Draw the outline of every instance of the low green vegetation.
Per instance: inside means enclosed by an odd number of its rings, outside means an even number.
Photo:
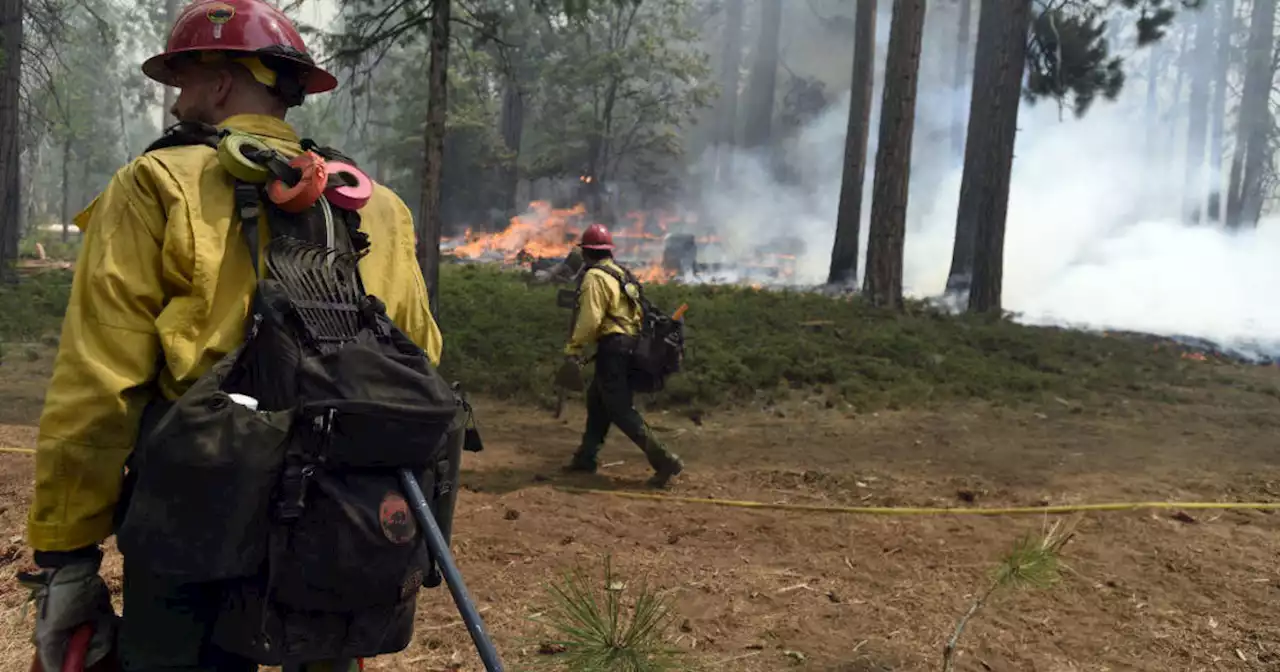
[[[643,582],[631,587],[614,572],[610,556],[605,556],[602,581],[598,581],[580,567],[565,573],[560,582],[547,585],[551,606],[539,619],[550,632],[550,638],[539,646],[540,653],[554,657],[542,660],[537,669],[558,669],[570,672],[663,672],[692,669],[683,651],[674,647],[669,640],[676,616],[669,598]]]
[[[20,283],[16,285],[0,284],[0,344],[20,342],[35,342],[58,334],[69,298],[72,275],[70,271],[52,270],[22,276]]]
[[[1182,358],[1180,351],[1137,340],[1060,329],[1024,327],[1007,321],[944,314],[916,303],[901,314],[874,310],[856,298],[837,299],[815,293],[766,291],[728,286],[657,285],[646,288],[651,300],[668,312],[688,302],[686,371],[668,380],[668,389],[653,400],[657,405],[710,407],[749,400],[768,401],[798,392],[864,410],[968,399],[1014,402],[1056,396],[1075,398],[1114,392],[1133,394],[1193,383],[1212,367]],[[551,382],[568,331],[569,311],[555,307],[556,286],[535,283],[525,274],[506,272],[485,265],[445,265],[442,270],[441,327],[445,334],[445,372],[475,390],[513,398],[546,401],[554,397]]]
[[[648,401],[653,405],[709,409],[730,403],[759,402],[763,405],[795,394],[861,410],[915,406],[974,398],[1009,403],[1060,398],[1073,400],[1114,393],[1165,399],[1172,387],[1193,385],[1212,378],[1220,367],[1183,357],[1181,350],[1147,340],[1104,336],[1069,330],[1030,327],[977,317],[950,316],[914,303],[903,314],[875,311],[856,298],[833,298],[814,293],[765,291],[742,287],[658,285],[647,288],[651,299],[664,310],[673,311],[682,303],[690,304],[686,316],[688,345],[685,371],[669,380],[667,390]],[[444,373],[471,391],[531,403],[553,403],[553,378],[568,331],[570,312],[555,305],[558,286],[535,282],[529,274],[483,265],[446,263],[442,269],[441,326],[445,338]],[[53,270],[29,275],[19,285],[0,288],[0,342],[34,342],[56,336],[69,291],[70,272]]]

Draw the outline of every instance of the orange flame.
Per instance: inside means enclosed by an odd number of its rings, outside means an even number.
[[[569,209],[554,209],[546,201],[536,201],[531,204],[527,213],[511,218],[508,228],[500,233],[473,235],[469,228],[462,237],[466,242],[455,247],[451,253],[455,256],[474,259],[490,254],[514,261],[523,254],[537,258],[562,257],[568,254],[583,229],[581,224],[586,208],[581,204]]]
[[[513,265],[531,266],[537,259],[562,259],[571,253],[581,234],[591,221],[582,202],[568,209],[554,209],[548,201],[533,201],[525,213],[511,218],[505,230],[495,233],[477,233],[468,228],[459,236],[441,241],[454,246],[447,253],[459,258],[500,262]],[[689,223],[693,218],[673,213],[632,211],[622,217],[626,223],[613,229],[617,258],[631,265],[633,273],[644,283],[665,283],[674,279],[677,272],[665,268],[662,263],[666,235],[681,222]],[[758,257],[756,262],[745,266],[768,270],[782,278],[795,276],[795,255],[765,254]],[[718,236],[697,236],[694,241],[700,245],[720,243]],[[590,182],[592,177],[583,175],[579,179],[585,183]]]

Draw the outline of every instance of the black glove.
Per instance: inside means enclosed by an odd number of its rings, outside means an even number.
[[[561,389],[574,392],[582,392],[585,388],[582,372],[582,361],[579,356],[567,355],[556,374],[556,385]]]
[[[36,609],[36,622],[33,638],[42,667],[46,670],[61,670],[71,636],[81,625],[92,624],[94,631],[85,662],[88,668],[109,655],[115,643],[117,619],[111,604],[109,590],[99,574],[102,553],[95,547],[90,550],[61,553],[36,553],[36,562],[43,568],[37,573],[19,573],[19,582],[31,590]]]

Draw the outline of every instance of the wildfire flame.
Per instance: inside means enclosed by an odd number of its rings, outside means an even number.
[[[478,259],[488,254],[498,255],[505,259],[516,261],[522,254],[537,258],[565,257],[573,247],[573,242],[583,229],[578,224],[585,215],[585,208],[581,203],[570,209],[554,209],[546,201],[536,201],[530,205],[528,212],[512,218],[508,227],[503,232],[477,235],[467,228],[462,237],[463,243],[454,248],[451,253],[458,257]]]
[[[554,208],[548,201],[533,201],[524,214],[513,217],[506,229],[495,233],[478,233],[468,228],[461,236],[442,240],[449,254],[459,258],[497,262],[528,267],[538,260],[562,259],[568,256],[591,221],[584,204],[580,203],[568,209]],[[646,283],[665,283],[675,278],[676,271],[663,266],[663,259],[665,243],[668,232],[679,223],[690,218],[667,212],[652,213],[633,211],[623,215],[624,224],[613,228],[616,258],[629,267],[640,281]],[[795,270],[795,255],[766,254],[744,267],[773,271],[780,277],[793,277]],[[720,243],[716,236],[697,236],[694,242],[700,246]],[[581,176],[582,182],[590,182],[590,176]]]
[[[512,218],[507,228],[498,233],[477,233],[469,229],[457,238],[446,238],[443,242],[454,247],[448,252],[455,257],[478,260],[487,259],[515,265],[528,265],[538,259],[561,259],[569,255],[584,230],[590,223],[584,203],[565,209],[554,208],[547,201],[533,201],[525,213]],[[629,223],[613,231],[617,258],[639,265],[631,269],[642,282],[658,283],[670,281],[676,273],[663,268],[661,263],[665,233],[680,217],[664,213],[653,218],[642,212],[628,212],[624,218]]]

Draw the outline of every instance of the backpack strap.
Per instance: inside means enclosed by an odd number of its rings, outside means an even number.
[[[645,314],[652,312],[652,306],[644,295],[643,286],[628,269],[622,267],[615,263],[617,270],[611,265],[602,264],[589,267],[583,271],[582,277],[585,278],[586,272],[592,269],[600,270],[616,280],[619,284],[621,293],[630,301],[639,307],[641,311],[641,326],[643,326]],[[632,298],[626,291],[627,283],[636,286],[637,298]],[[622,321],[620,316],[610,314],[606,316],[622,327]]]
[[[236,214],[241,224],[241,231],[250,252],[255,277],[261,280],[259,244],[258,221],[261,210],[261,198],[260,191],[256,185],[236,180],[234,190]]]
[[[601,270],[617,281],[624,296],[638,305],[642,311],[650,312],[651,306],[644,294],[643,286],[630,270],[622,267],[615,262],[617,270],[612,266],[602,264],[590,267],[586,270],[594,269]],[[637,293],[637,298],[632,298],[625,290],[627,284],[635,285]]]
[[[261,186],[236,179],[234,190],[235,198],[235,211],[242,224],[241,229],[251,254],[255,276],[260,276],[260,260],[258,218],[263,211],[264,201]],[[147,147],[143,153],[172,147],[201,145],[216,149],[219,142],[226,133],[214,126],[200,122],[179,122],[165,129],[162,136]],[[343,232],[352,252],[362,255],[370,246],[368,235],[360,230],[361,220],[358,212],[337,209],[329,203],[325,216],[338,219],[343,231],[335,231],[335,241]],[[318,146],[312,139],[304,139],[299,143],[304,151],[314,151],[327,160],[341,161],[355,166],[356,162],[336,149]],[[274,210],[268,203],[266,211],[270,222]],[[363,283],[357,271],[357,277],[363,292]]]
[[[331,147],[318,145],[315,141],[309,138],[304,138],[300,140],[300,145],[303,151],[312,151],[328,161],[339,161],[358,168],[358,165],[354,159]]]
[[[160,138],[153,142],[144,149],[143,154],[162,149],[180,146],[203,145],[216,149],[222,134],[220,130],[211,125],[200,122],[179,122],[166,129]]]

